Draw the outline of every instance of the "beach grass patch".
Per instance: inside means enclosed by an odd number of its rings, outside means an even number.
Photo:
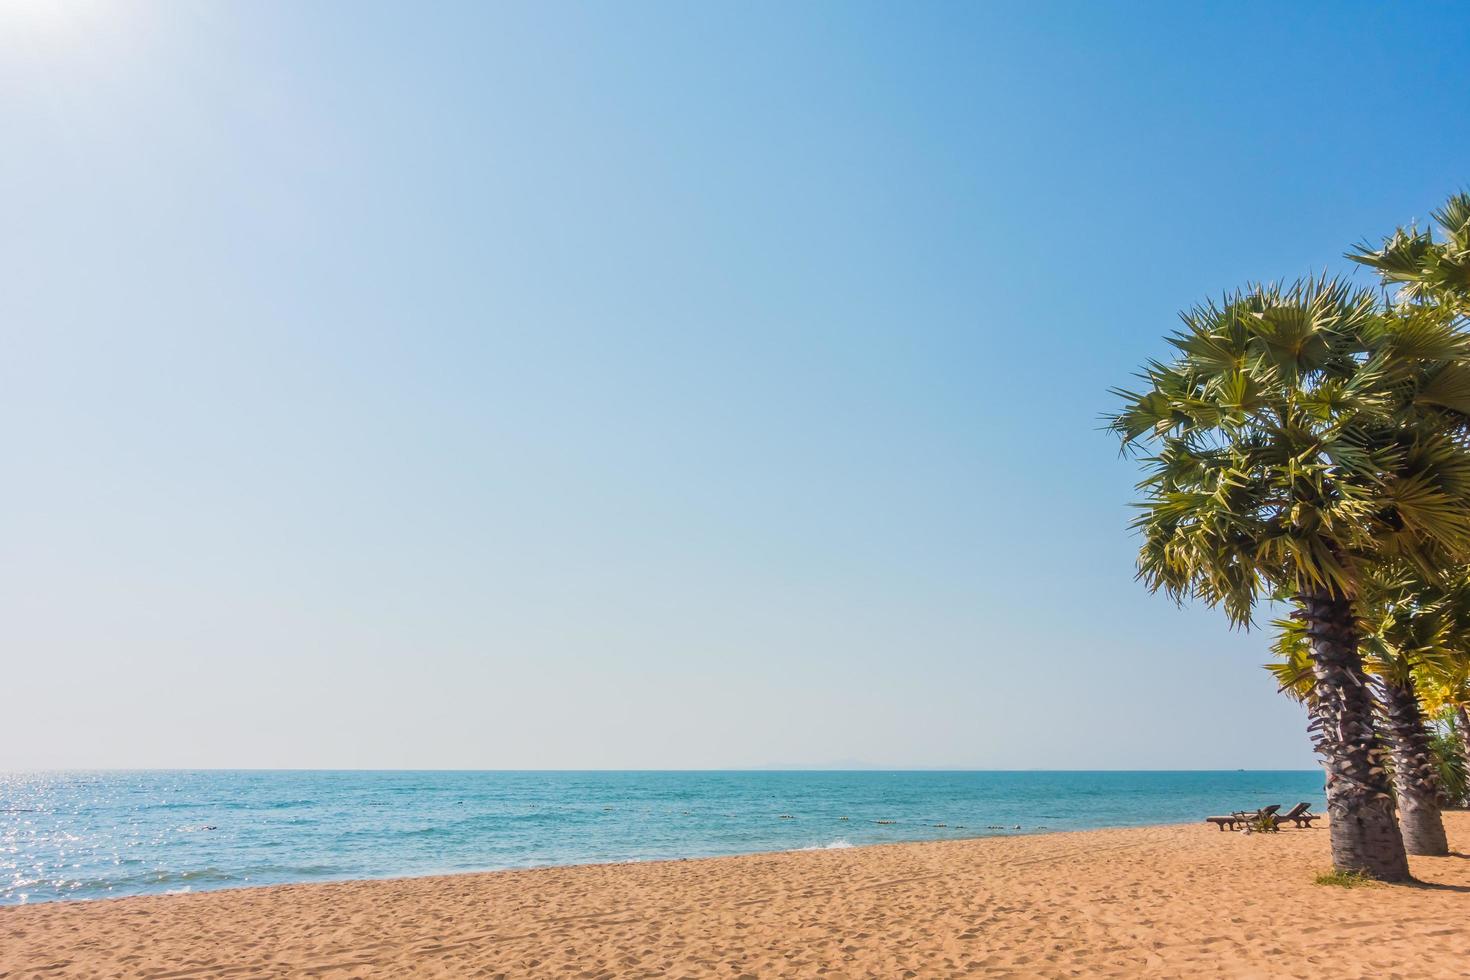
[[[1362,872],[1333,869],[1333,870],[1317,875],[1314,880],[1314,884],[1350,888],[1373,886],[1378,884],[1377,880]]]
[[[1279,833],[1279,826],[1274,814],[1261,812],[1244,820],[1244,828],[1247,833]]]

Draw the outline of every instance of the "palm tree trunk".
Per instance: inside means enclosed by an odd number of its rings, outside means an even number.
[[[1298,596],[1300,609],[1295,615],[1306,621],[1314,673],[1314,695],[1309,701],[1311,738],[1326,770],[1326,786],[1333,865],[1339,870],[1360,872],[1385,881],[1410,881],[1407,857],[1397,820],[1372,721],[1372,706],[1358,650],[1358,634],[1350,600],[1320,593]]]
[[[1438,772],[1431,751],[1428,732],[1412,682],[1398,683],[1382,677],[1380,690],[1394,762],[1394,778],[1401,830],[1405,848],[1408,854],[1441,856],[1448,854],[1448,845],[1440,812],[1441,792]]]

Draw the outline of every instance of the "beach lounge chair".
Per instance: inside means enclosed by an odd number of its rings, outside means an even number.
[[[1310,804],[1302,801],[1277,819],[1278,824],[1291,821],[1299,828],[1311,826],[1311,821],[1319,819],[1320,815],[1310,813]]]
[[[1232,831],[1236,830],[1247,822],[1253,820],[1267,818],[1273,818],[1278,824],[1280,819],[1275,816],[1281,805],[1277,804],[1262,808],[1256,811],[1237,811],[1228,816],[1214,816],[1205,818],[1206,822],[1214,823],[1222,833],[1227,828]]]

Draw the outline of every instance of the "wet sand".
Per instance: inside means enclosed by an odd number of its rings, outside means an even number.
[[[1470,856],[1410,859],[1422,885],[1347,889],[1314,884],[1313,877],[1330,866],[1325,828],[1246,836],[1200,824],[635,864],[587,866],[383,881],[281,886],[184,895],[0,908],[0,977],[141,976],[160,978],[248,976],[897,977],[1004,976],[1461,977],[1470,972]],[[1470,813],[1446,815],[1452,847],[1470,853]]]

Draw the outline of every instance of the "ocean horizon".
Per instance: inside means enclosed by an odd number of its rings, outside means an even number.
[[[1023,770],[770,768],[730,770],[49,770],[0,773],[0,905],[321,881],[391,878],[562,865],[685,858],[1190,822],[1214,813],[1275,803],[1325,805],[1321,770]]]

